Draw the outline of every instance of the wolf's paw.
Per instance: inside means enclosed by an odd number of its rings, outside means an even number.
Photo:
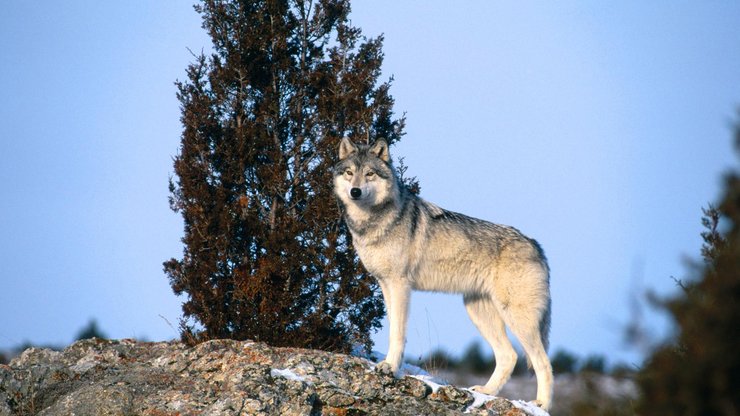
[[[536,406],[543,409],[544,410],[548,411],[549,410],[549,406],[546,406],[542,401],[538,400],[534,400],[529,403],[531,403]]]
[[[386,361],[382,361],[376,365],[375,370],[376,371],[383,374],[390,375],[397,377],[396,372],[393,368],[391,364]]]
[[[469,390],[479,393],[494,396],[498,391],[495,389],[487,387],[484,385],[477,385],[469,387]]]

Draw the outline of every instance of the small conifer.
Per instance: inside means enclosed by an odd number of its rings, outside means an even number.
[[[342,223],[332,191],[332,169],[341,137],[348,136],[359,142],[383,138],[394,144],[403,136],[404,118],[394,118],[390,81],[380,82],[383,38],[366,39],[349,21],[350,2],[341,0],[204,0],[195,8],[203,17],[203,27],[213,40],[212,53],[199,53],[187,69],[187,80],[177,82],[183,128],[180,149],[173,162],[176,178],[170,179],[170,205],[184,219],[184,257],[163,263],[174,293],[185,296],[181,326],[183,340],[194,342],[216,338],[251,339],[276,345],[347,351],[354,345],[370,346],[370,332],[379,327],[384,308],[375,281],[364,271],[353,250],[348,231]]]
[[[639,375],[642,396],[638,414],[651,415],[740,415],[740,281],[740,173],[736,170],[727,175],[724,190],[718,207],[705,210],[703,223],[707,230],[701,234],[705,242],[702,251],[704,259],[699,278],[694,281],[680,282],[682,292],[664,304],[677,325],[676,339],[655,351]],[[740,150],[740,123],[735,127],[735,144]]]

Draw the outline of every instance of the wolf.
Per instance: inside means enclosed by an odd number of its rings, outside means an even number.
[[[391,372],[398,377],[404,350],[410,292],[414,290],[462,294],[464,304],[471,320],[494,351],[496,367],[487,384],[470,388],[481,393],[495,395],[509,379],[517,360],[517,354],[506,333],[506,326],[518,338],[536,375],[537,383],[536,404],[547,410],[551,404],[553,378],[551,364],[546,353],[550,325],[551,303],[549,283],[549,266],[540,244],[512,227],[496,224],[443,209],[411,193],[401,182],[392,163],[387,142],[379,138],[373,145],[357,144],[345,137],[340,143],[337,162],[333,170],[334,191],[352,238],[352,243],[363,265],[377,280],[381,289],[390,323],[390,341],[387,356],[376,368],[381,371]]]

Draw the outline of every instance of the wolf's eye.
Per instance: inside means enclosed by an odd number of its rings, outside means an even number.
[[[371,171],[370,171],[366,173],[366,177],[371,178],[375,175],[375,172]]]
[[[353,175],[352,171],[348,169],[348,170],[345,171],[345,173],[346,175],[352,177],[350,176],[354,176]]]

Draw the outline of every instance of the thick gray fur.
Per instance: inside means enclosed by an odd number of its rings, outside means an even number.
[[[551,302],[549,284],[549,269],[545,255],[539,244],[513,227],[493,223],[443,209],[411,193],[400,181],[393,167],[386,142],[380,139],[373,146],[356,144],[346,138],[340,143],[339,160],[334,169],[334,189],[352,236],[353,244],[364,266],[378,281],[383,294],[390,323],[390,339],[388,355],[378,368],[398,375],[403,356],[410,290],[461,293],[470,318],[493,349],[497,363],[495,371],[485,385],[471,388],[482,393],[496,394],[509,379],[518,357],[506,333],[506,326],[518,338],[537,377],[537,403],[546,409],[550,407],[552,395],[552,368],[546,353],[550,324]]]

